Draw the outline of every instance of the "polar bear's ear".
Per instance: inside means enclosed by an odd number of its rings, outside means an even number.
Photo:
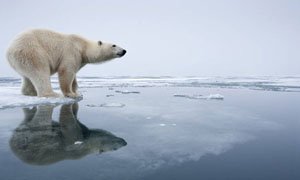
[[[101,46],[102,44],[102,42],[100,41],[98,41],[98,45]]]

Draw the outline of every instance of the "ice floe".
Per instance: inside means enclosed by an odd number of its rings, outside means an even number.
[[[212,100],[223,100],[224,98],[225,97],[219,94],[211,94],[206,96],[200,95],[193,95],[179,94],[175,94],[172,96],[177,97],[181,97],[191,99],[197,99]]]
[[[67,98],[45,98],[30,96],[25,96],[21,94],[20,89],[21,88],[13,87],[1,87],[0,90],[0,110],[2,109],[18,107],[25,107],[39,105],[52,105],[65,104],[77,101],[78,100]]]

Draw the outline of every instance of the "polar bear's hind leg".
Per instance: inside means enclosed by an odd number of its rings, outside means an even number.
[[[36,91],[34,86],[30,80],[28,78],[24,77],[23,78],[22,86],[22,90],[21,90],[23,95],[32,96],[37,96],[37,91]]]
[[[61,97],[61,95],[57,93],[55,93],[52,89],[51,85],[50,72],[49,73],[45,73],[45,71],[42,73],[37,73],[34,75],[30,77],[30,79],[34,85],[35,89],[36,88],[38,96],[41,97]]]

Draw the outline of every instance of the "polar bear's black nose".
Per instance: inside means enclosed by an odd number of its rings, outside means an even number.
[[[125,55],[126,54],[126,50],[123,49],[123,50],[116,54],[119,56],[120,57],[121,57]]]
[[[126,54],[126,50],[123,50],[122,52],[122,56]]]

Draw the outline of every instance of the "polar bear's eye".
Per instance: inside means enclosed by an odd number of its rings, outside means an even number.
[[[112,45],[112,47],[116,47],[116,45]]]
[[[98,41],[98,45],[101,46],[102,44],[102,42],[100,41]]]

